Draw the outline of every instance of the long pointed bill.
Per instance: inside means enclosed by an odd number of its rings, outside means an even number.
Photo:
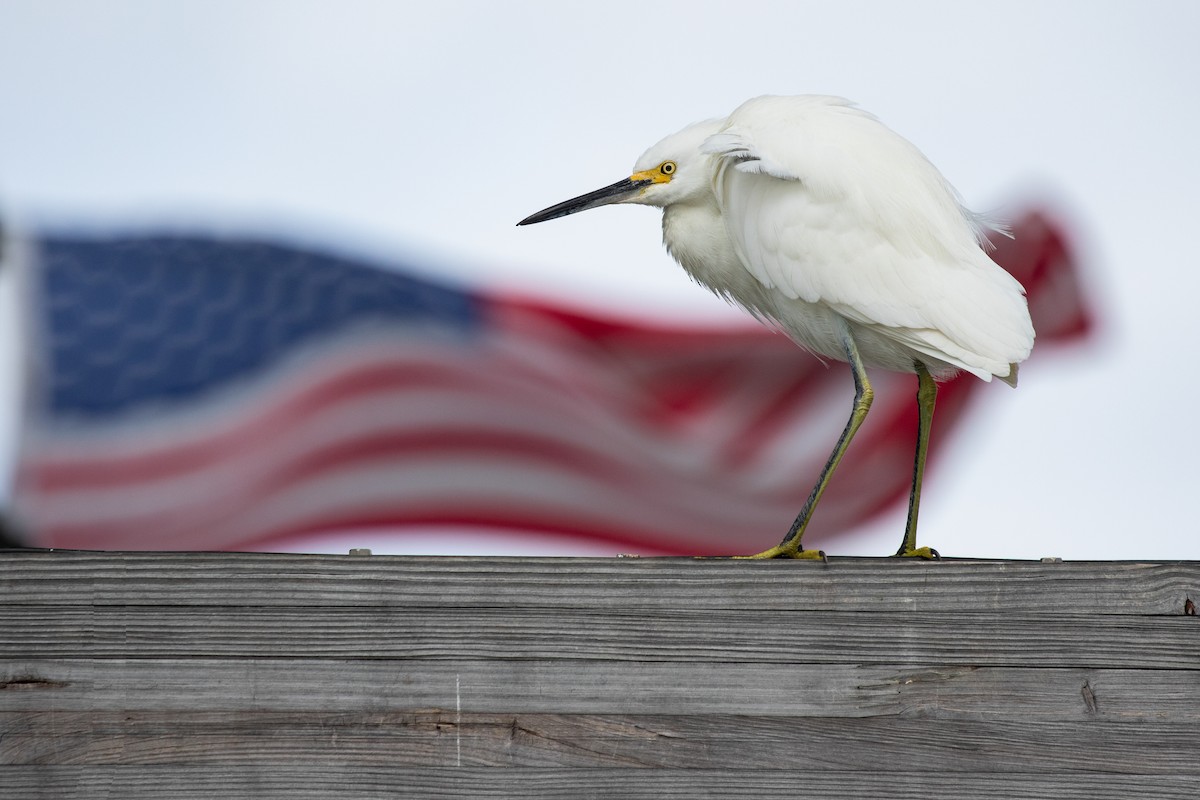
[[[606,187],[555,205],[533,214],[519,222],[518,226],[533,224],[565,216],[600,206],[621,202],[634,196],[642,188],[652,183],[652,180],[637,180],[627,178]]]

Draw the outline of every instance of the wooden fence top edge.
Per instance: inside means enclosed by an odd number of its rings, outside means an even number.
[[[681,566],[685,565],[762,567],[788,565],[792,567],[831,568],[837,565],[878,566],[889,564],[907,568],[945,566],[1013,567],[1080,566],[1093,567],[1169,566],[1200,567],[1200,560],[1144,558],[1118,559],[1070,559],[1051,556],[1025,559],[947,556],[936,560],[900,559],[889,556],[830,555],[827,562],[778,560],[759,561],[717,556],[649,556],[616,554],[612,556],[580,556],[542,555],[530,556],[387,554],[364,552],[332,553],[309,553],[254,551],[207,551],[139,550],[121,551],[44,548],[0,548],[0,560],[15,557],[61,557],[88,560],[136,561],[182,559],[208,560],[351,561],[367,559],[397,564],[464,566],[490,564],[509,566],[530,565],[557,566],[567,564],[584,566],[641,565]]]

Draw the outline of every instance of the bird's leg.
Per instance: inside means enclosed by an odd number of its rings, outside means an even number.
[[[937,558],[938,552],[928,547],[916,548],[916,533],[921,489],[937,392],[937,386],[924,365],[917,361],[915,366],[918,379],[918,390],[917,395],[919,414],[919,422],[912,488],[910,493],[908,513],[904,538],[896,556],[906,557]]]
[[[823,551],[801,549],[802,536],[815,508],[855,434],[867,416],[874,394],[856,344],[846,322],[842,321],[840,330],[841,340],[854,378],[855,392],[853,408],[849,419],[806,502],[781,543],[773,548],[745,558],[761,559],[785,557],[807,559],[825,559]]]

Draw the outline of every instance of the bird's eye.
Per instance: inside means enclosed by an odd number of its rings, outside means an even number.
[[[660,165],[659,170],[663,175],[672,175],[676,170],[676,164],[670,160]]]

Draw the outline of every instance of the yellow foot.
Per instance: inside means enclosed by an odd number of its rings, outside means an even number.
[[[894,557],[915,558],[920,558],[930,560],[935,560],[940,559],[940,555],[937,550],[925,546],[910,550],[902,549],[896,553]]]
[[[828,563],[827,557],[824,551],[818,550],[801,550],[798,545],[786,546],[781,544],[756,554],[743,556],[733,556],[737,559],[764,559],[787,558],[811,560],[819,560]]]

